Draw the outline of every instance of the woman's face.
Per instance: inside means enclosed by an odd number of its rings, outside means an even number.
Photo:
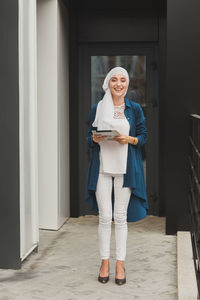
[[[121,74],[117,74],[112,76],[109,82],[109,85],[111,93],[114,96],[119,96],[117,97],[123,96],[127,88],[127,81],[125,76]]]

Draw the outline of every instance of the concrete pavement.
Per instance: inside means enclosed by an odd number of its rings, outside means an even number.
[[[110,268],[110,279],[108,283],[104,284],[97,281],[98,274],[101,262],[98,247],[98,237],[97,233],[98,225],[98,216],[82,216],[78,218],[70,218],[58,231],[40,230],[40,241],[38,253],[33,253],[24,261],[20,270],[6,270],[0,269],[0,300],[94,300],[104,300],[108,299],[119,300],[177,300],[176,255],[176,236],[165,235],[165,217],[148,216],[144,219],[135,223],[128,223],[127,255],[125,263],[127,282],[124,286],[117,286],[114,281],[115,263],[115,250],[114,223],[112,223],[111,249]]]

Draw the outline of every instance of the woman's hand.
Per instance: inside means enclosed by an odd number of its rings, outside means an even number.
[[[104,140],[105,136],[100,135],[102,134],[96,135],[93,133],[93,141],[97,143],[98,143],[103,140]]]
[[[120,144],[124,144],[129,143],[135,145],[137,145],[138,141],[139,140],[135,137],[123,135],[119,135],[121,136],[117,136],[112,139],[115,140],[119,142]]]

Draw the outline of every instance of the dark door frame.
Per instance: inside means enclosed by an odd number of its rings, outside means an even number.
[[[146,147],[147,155],[152,152],[151,159],[148,159],[149,168],[147,168],[147,177],[150,182],[147,182],[147,193],[153,208],[148,212],[151,214],[158,215],[159,208],[158,205],[159,193],[158,188],[159,184],[158,179],[158,124],[158,78],[157,74],[158,68],[158,57],[157,52],[158,44],[155,42],[146,42],[140,43],[132,42],[114,43],[107,42],[105,43],[80,43],[78,49],[79,49],[78,58],[77,73],[73,72],[76,83],[76,100],[74,96],[73,98],[76,103],[71,104],[70,117],[71,117],[70,128],[70,134],[72,138],[70,141],[70,158],[71,166],[70,171],[71,185],[70,183],[71,191],[71,216],[78,216],[84,213],[85,207],[80,202],[84,203],[84,195],[86,178],[83,179],[81,172],[85,172],[88,166],[88,161],[85,161],[85,154],[88,150],[86,141],[87,129],[88,124],[86,123],[83,127],[84,121],[82,120],[88,120],[90,96],[90,59],[91,55],[147,55],[147,66],[150,71],[147,74],[147,84],[150,83],[147,87],[148,91],[148,114],[153,117],[147,121],[147,125],[150,121],[152,126],[148,126],[155,132],[154,139],[150,138]],[[86,71],[88,75],[83,77],[82,70]],[[87,214],[93,213],[91,211],[86,209]],[[151,170],[154,170],[155,173],[153,177]],[[152,131],[148,134],[152,137]],[[153,77],[152,72],[156,72]],[[154,151],[150,150],[153,146]],[[88,108],[85,110],[85,104]],[[154,89],[150,87],[154,85]],[[73,139],[75,135],[77,139]],[[75,175],[75,169],[77,172]]]

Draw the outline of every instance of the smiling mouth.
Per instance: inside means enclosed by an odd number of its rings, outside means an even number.
[[[119,92],[123,90],[123,88],[119,89],[114,88],[115,91]]]

